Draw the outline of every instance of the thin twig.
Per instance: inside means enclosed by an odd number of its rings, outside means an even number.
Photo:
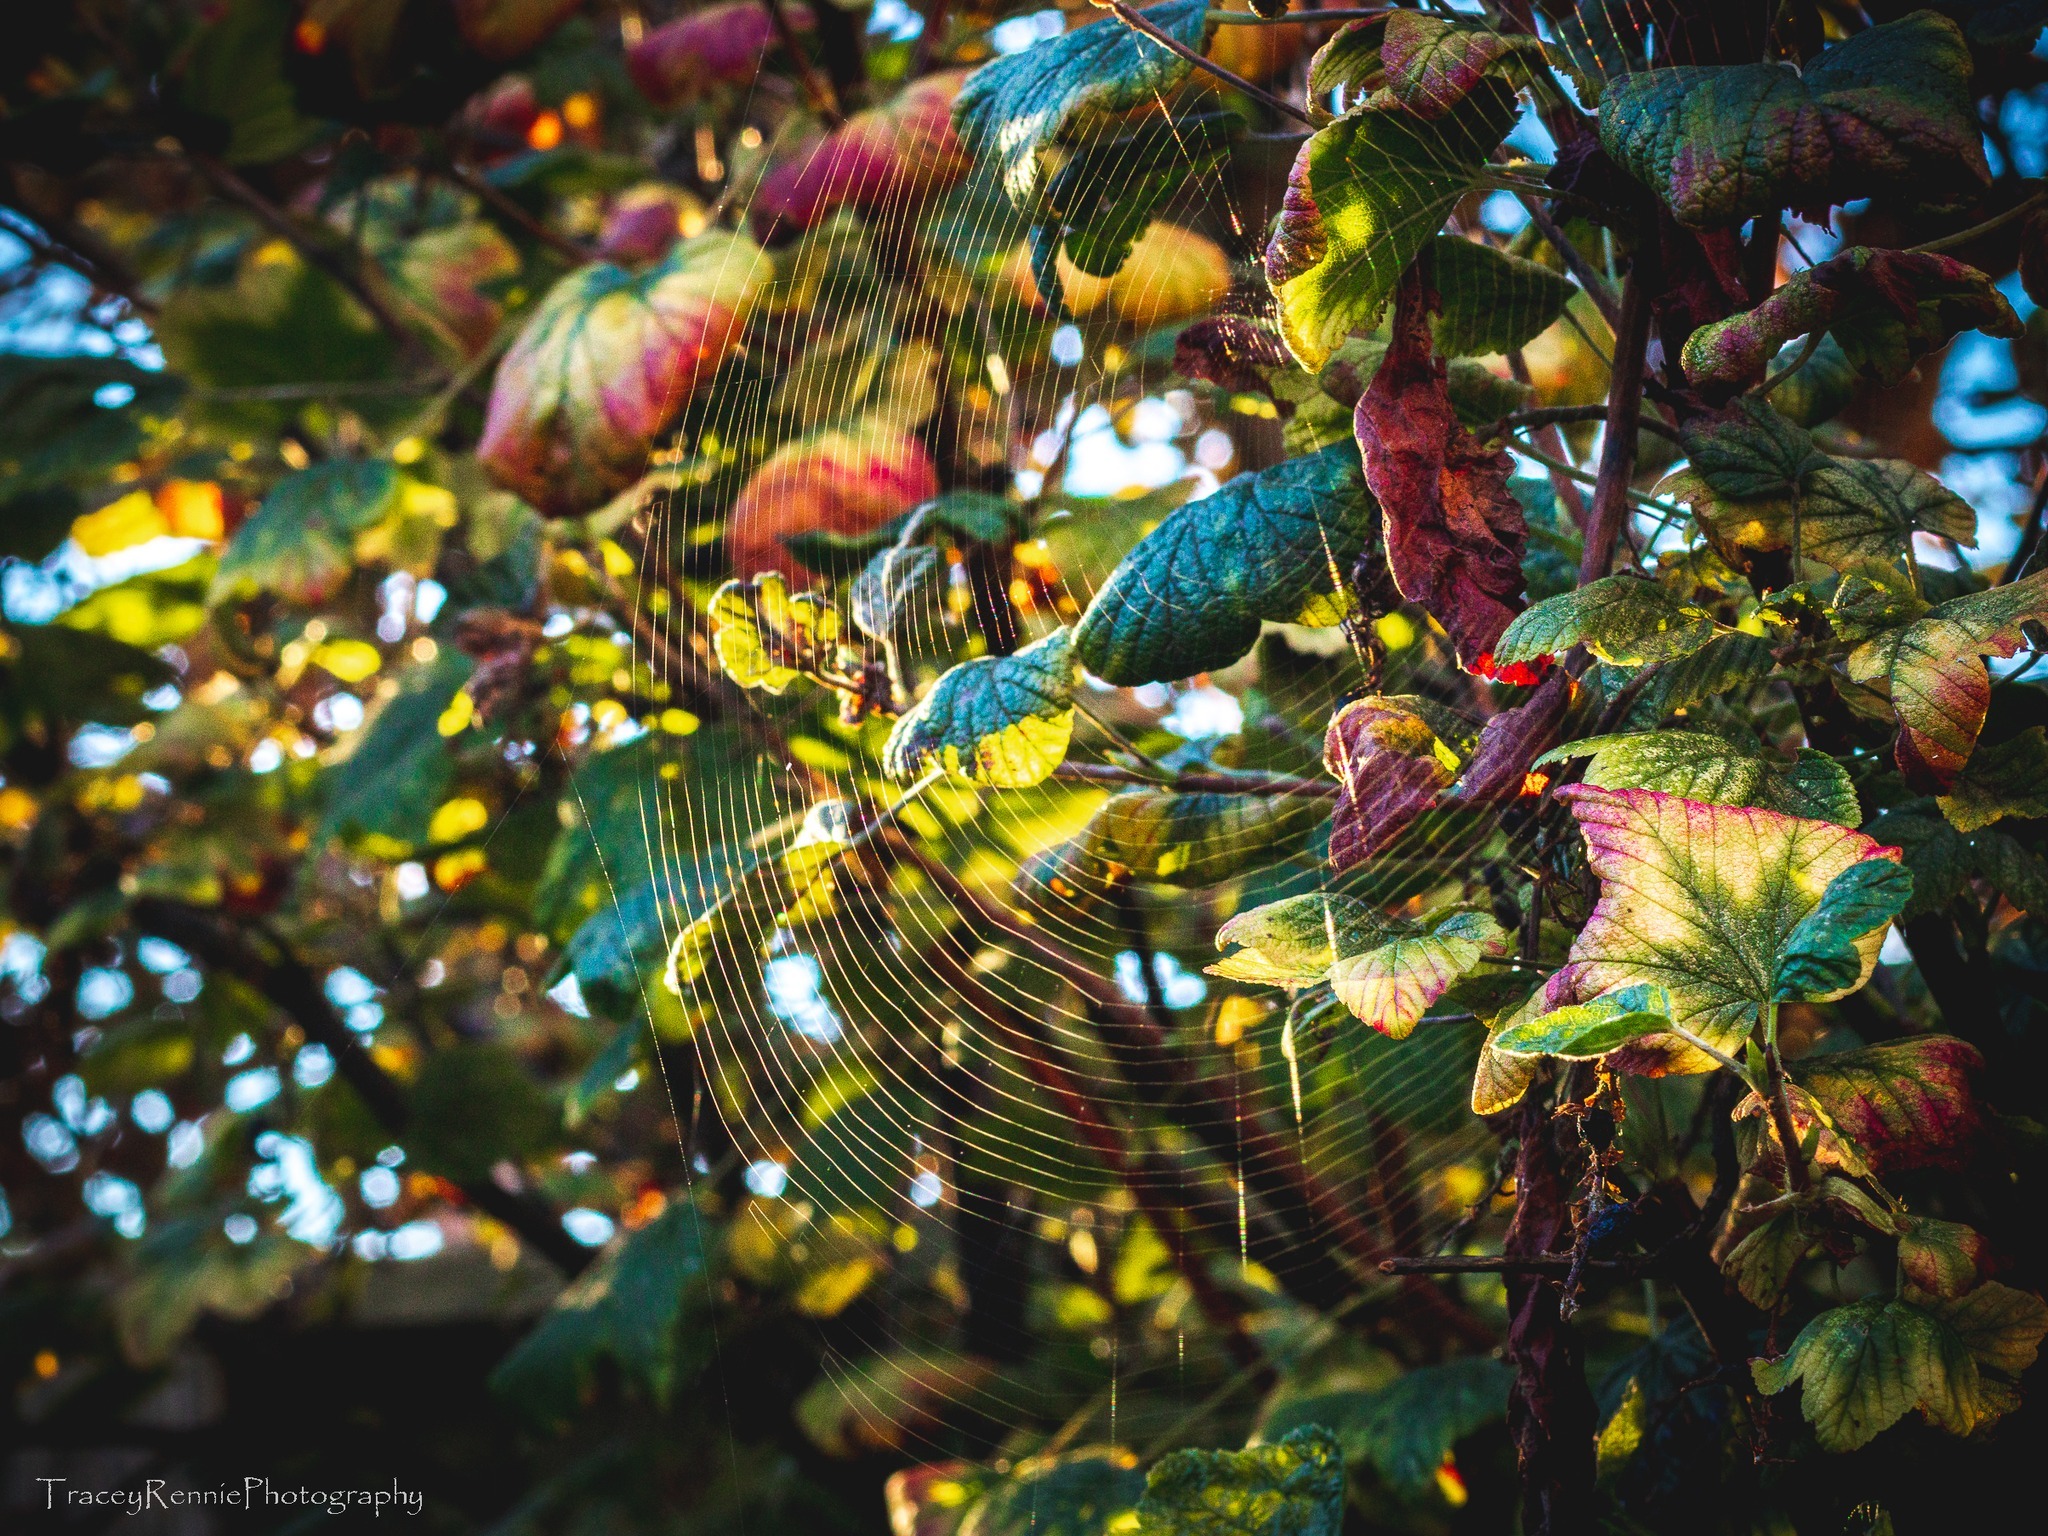
[[[496,212],[530,236],[562,256],[574,265],[583,265],[595,259],[594,251],[548,227],[487,178],[453,162],[437,168],[446,178],[485,201]]]
[[[1532,195],[1516,192],[1517,199],[1528,213],[1539,234],[1557,251],[1571,273],[1594,304],[1611,330],[1619,334],[1621,320],[1620,309],[1605,278],[1566,235],[1547,210]]]
[[[1280,775],[1220,773],[1184,773],[1170,777],[1167,781],[1118,765],[1067,761],[1057,766],[1053,776],[1060,779],[1136,785],[1185,793],[1234,793],[1267,796],[1298,795],[1319,798],[1336,798],[1342,790],[1335,782]]]
[[[1207,11],[1205,20],[1212,25],[1251,26],[1273,26],[1339,24],[1352,21],[1377,19],[1392,14],[1393,7],[1370,9],[1334,9],[1318,11],[1291,12],[1275,17],[1263,17],[1253,13],[1212,9]]]
[[[295,221],[230,168],[210,156],[188,151],[188,160],[217,194],[239,204],[286,242],[308,263],[329,276],[360,304],[405,353],[416,355],[421,349],[419,335],[407,326],[379,293],[359,264],[345,260],[323,242],[312,239]]]
[[[828,81],[819,75],[808,55],[801,46],[782,0],[764,0],[773,24],[784,49],[790,56],[798,74],[800,84],[815,109],[830,127],[838,127],[844,120],[844,115]]]
[[[1603,404],[1540,407],[1514,412],[1499,418],[1480,434],[1482,440],[1502,438],[1515,429],[1538,428],[1549,425],[1576,424],[1604,421],[1608,408]],[[1638,428],[1683,446],[1683,439],[1677,429],[1651,418],[1644,418],[1638,422]]]
[[[1106,0],[1106,5],[1125,25],[1231,86],[1251,99],[1313,128],[1317,124],[1308,112],[1252,83],[1175,39],[1137,12],[1123,0]]]
[[[1907,248],[1906,254],[1924,254],[1937,253],[1963,245],[1983,235],[1994,231],[2048,202],[2048,191],[2035,194],[1992,218],[1949,235]]]

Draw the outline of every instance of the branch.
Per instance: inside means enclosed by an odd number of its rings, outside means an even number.
[[[1638,429],[1641,423],[1642,390],[1650,316],[1649,289],[1640,255],[1624,282],[1600,462],[1579,578],[1582,585],[1607,575],[1629,504]]]
[[[1309,1171],[1288,1138],[1270,1117],[1221,1100],[1196,1076],[1188,1059],[1174,1050],[1142,1006],[1130,1003],[1113,984],[1007,910],[981,897],[946,867],[898,835],[891,846],[926,878],[953,909],[977,927],[996,934],[1081,995],[1090,1019],[1120,1074],[1149,1104],[1174,1111],[1181,1124],[1258,1193],[1302,1247],[1314,1253],[1331,1238],[1351,1260],[1369,1269],[1387,1255],[1350,1205]],[[1411,1278],[1404,1288],[1407,1297],[1442,1327],[1474,1342],[1492,1338],[1484,1327],[1435,1287]]]
[[[451,162],[435,168],[447,179],[481,199],[508,221],[576,266],[585,265],[596,258],[594,251],[548,227],[487,178],[458,164]]]
[[[818,73],[808,55],[801,46],[781,0],[764,0],[783,48],[788,52],[797,71],[800,84],[813,106],[829,127],[839,127],[845,120],[839,104],[828,83]]]
[[[1280,775],[1219,773],[1182,773],[1163,785],[1157,778],[1122,766],[1068,761],[1056,766],[1053,777],[1070,780],[1135,785],[1187,793],[1231,793],[1267,796],[1301,796],[1335,799],[1342,791],[1335,782]]]
[[[1252,83],[1170,36],[1133,9],[1123,0],[1093,0],[1113,12],[1124,24],[1247,96],[1275,111],[1315,128],[1315,120],[1308,112]]]
[[[280,944],[275,958],[266,958],[241,932],[223,925],[202,909],[163,899],[145,898],[132,904],[133,919],[139,928],[163,938],[251,986],[296,1023],[309,1041],[322,1045],[334,1059],[337,1070],[388,1134],[401,1136],[410,1124],[410,1106],[404,1088],[382,1069],[328,1001],[316,976],[296,955]],[[591,1264],[594,1254],[568,1237],[555,1213],[532,1191],[512,1191],[488,1179],[465,1182],[457,1186],[471,1203],[509,1228],[570,1278]]]
[[[1223,1334],[1241,1364],[1255,1364],[1259,1353],[1243,1329],[1241,1305],[1217,1287],[1204,1262],[1190,1247],[1182,1213],[1162,1200],[1157,1189],[1133,1167],[1124,1139],[1108,1113],[1056,1057],[1054,1042],[1043,1024],[1002,997],[963,962],[952,939],[943,936],[928,954],[936,981],[952,990],[977,1015],[1000,1024],[1022,1055],[1032,1075],[1051,1093],[1064,1115],[1112,1177],[1129,1190],[1166,1247],[1208,1320]]]
[[[344,260],[323,242],[312,240],[296,222],[231,169],[208,155],[187,151],[188,160],[217,194],[240,205],[291,246],[301,258],[330,277],[364,308],[406,355],[417,355],[421,349],[419,338],[371,285],[357,263]]]

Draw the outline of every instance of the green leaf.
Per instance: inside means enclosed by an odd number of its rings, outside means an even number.
[[[1554,791],[1573,810],[1587,839],[1588,862],[1602,882],[1600,899],[1547,992],[1556,1006],[1642,983],[1661,985],[1671,994],[1673,1020],[1725,1054],[1738,1054],[1773,996],[1779,965],[1800,924],[1818,909],[1833,879],[1859,862],[1897,857],[1866,836],[1839,826],[1771,811],[1714,806],[1642,789],[1614,790],[1578,783]],[[1674,1037],[1652,1037],[1620,1054],[1617,1069],[1649,1073],[1711,1070],[1711,1059]],[[1813,995],[1816,1001],[1829,1001],[1861,984],[1872,971],[1885,933],[1881,924],[1854,942],[1860,967],[1846,985]]]
[[[1955,1433],[1967,1433],[1983,1415],[1976,1362],[1956,1332],[1928,1313],[1903,1301],[1867,1300],[1821,1313],[1801,1331],[1783,1358],[1752,1360],[1752,1374],[1760,1391],[1774,1395],[1801,1381],[1801,1407],[1822,1448],[1838,1452],[1857,1449],[1916,1408],[1930,1421]]]
[[[1160,1460],[1149,1472],[1135,1527],[1140,1536],[1340,1536],[1345,1500],[1343,1453],[1333,1436],[1318,1426],[1303,1426],[1274,1443],[1241,1451],[1176,1450]]]
[[[1389,102],[1369,101],[1319,130],[1301,147],[1291,172],[1280,220],[1266,253],[1267,274],[1278,303],[1282,337],[1303,365],[1317,370],[1348,335],[1375,327],[1401,274],[1441,227],[1460,197],[1471,190],[1489,155],[1515,123],[1516,103],[1512,88],[1491,78],[1481,82],[1441,118],[1427,121]]]
[[[1354,563],[1378,538],[1379,511],[1365,485],[1356,447],[1348,443],[1232,479],[1214,494],[1176,509],[1133,548],[1091,600],[1074,633],[1078,659],[1097,675],[1119,686],[1178,679],[1233,663],[1256,643],[1263,621],[1333,623],[1341,612],[1338,596]]]
[[[1846,868],[1829,883],[1817,907],[1796,925],[1781,950],[1774,981],[1773,997],[1785,999],[1841,994],[1859,985],[1866,971],[1864,952],[1868,936],[1889,926],[1912,895],[1912,875],[1900,863],[1873,858]]]
[[[1343,1436],[1347,1458],[1367,1458],[1384,1479],[1410,1496],[1427,1491],[1458,1441],[1504,1416],[1513,1373],[1505,1363],[1484,1356],[1463,1358],[1410,1370],[1389,1386],[1373,1393],[1354,1431]]]
[[[700,1338],[683,1338],[682,1321],[708,1310],[712,1300],[708,1270],[713,1260],[704,1243],[707,1224],[687,1199],[677,1199],[660,1217],[617,1241],[563,1293],[538,1324],[493,1371],[489,1381],[494,1392],[546,1423],[565,1428],[581,1411],[599,1360],[606,1358],[661,1405],[710,1358]]]
[[[1581,643],[1606,662],[1627,665],[1676,660],[1698,651],[1715,637],[1720,628],[1708,611],[1686,602],[1668,588],[1639,576],[1619,573],[1544,600],[1514,618],[1493,651],[1496,665],[1522,664],[1563,653]]]
[[[1899,1267],[1906,1280],[1922,1292],[1943,1298],[1957,1298],[1972,1290],[1984,1279],[1993,1254],[1984,1236],[1968,1225],[1921,1216],[1905,1217],[1898,1244]]]
[[[1431,279],[1443,306],[1432,322],[1438,351],[1452,358],[1504,353],[1526,345],[1558,319],[1574,289],[1568,279],[1546,267],[1463,237],[1440,236],[1431,243]]]
[[[385,852],[403,854],[425,843],[432,814],[445,800],[455,771],[448,740],[441,735],[440,722],[474,670],[470,658],[451,646],[438,651],[431,662],[413,665],[396,674],[396,690],[377,699],[362,726],[320,776],[326,806],[319,836],[367,837]]]
[[[1452,112],[1489,75],[1518,86],[1530,83],[1533,65],[1541,60],[1541,46],[1532,34],[1503,34],[1477,22],[1395,11],[1386,20],[1380,52],[1385,78],[1379,96],[1428,121]]]
[[[152,690],[179,680],[176,671],[151,653],[93,632],[58,626],[9,625],[0,623],[0,747],[9,746],[25,732],[38,732],[46,743],[62,721],[128,726],[150,718],[151,712],[141,699]]]
[[[1800,528],[1802,555],[1844,571],[1864,561],[1894,561],[1911,548],[1912,533],[1924,532],[1948,538],[1967,547],[1976,546],[1977,513],[1966,501],[1917,466],[1898,460],[1830,460],[1809,473],[1801,485]],[[1757,547],[1790,547],[1789,526],[1781,545],[1763,544]]]
[[[1806,1058],[1795,1065],[1797,1079],[1879,1175],[1931,1166],[1958,1170],[1966,1166],[1982,1128],[1984,1113],[1972,1087],[1972,1077],[1983,1069],[1983,1058],[1973,1045],[1948,1035],[1926,1035],[1887,1044]]]
[[[1508,937],[1491,916],[1478,910],[1455,910],[1432,918],[1424,931],[1397,934],[1363,953],[1339,956],[1328,975],[1338,998],[1363,1022],[1393,1040],[1409,1036],[1432,1003],[1487,956],[1504,954],[1509,947]]]
[[[1680,356],[1687,378],[1700,389],[1740,390],[1762,379],[1767,364],[1788,340],[1821,331],[1833,336],[1853,372],[1880,386],[1900,382],[1921,356],[1941,348],[1960,330],[1977,329],[2005,339],[2021,334],[2020,320],[1983,271],[1943,255],[1857,247],[1794,274],[1755,308],[1694,330]]]
[[[1853,402],[1859,381],[1839,342],[1830,334],[1824,337],[1797,370],[1770,391],[1771,404],[1785,417],[1801,427],[1812,428],[1834,419]],[[1804,342],[1792,342],[1779,352],[1771,371],[1776,372],[1788,367],[1805,352]]]
[[[2027,818],[2048,817],[2048,734],[2042,726],[2034,726],[2003,742],[1976,748],[1952,787],[1937,801],[1945,817],[1959,832],[1974,832],[2008,816]]]
[[[1083,835],[1085,849],[1093,857],[1128,870],[1133,878],[1189,888],[1208,886],[1300,853],[1313,829],[1329,815],[1329,802],[1321,797],[1134,789],[1114,795],[1094,813]]]
[[[1910,786],[1944,791],[1955,782],[1970,759],[1990,702],[1991,684],[1983,655],[2010,657],[2026,642],[2022,626],[2048,619],[2048,570],[2006,585],[1952,599],[1904,627],[1868,640],[1851,652],[1847,664],[1850,680],[1887,691],[1900,728],[1894,755]]]
[[[1760,1310],[1773,1311],[1781,1303],[1799,1266],[1817,1246],[1818,1236],[1808,1225],[1800,1210],[1785,1206],[1750,1228],[1719,1261],[1723,1275],[1743,1298]]]
[[[992,788],[1024,788],[1045,781],[1064,758],[1074,723],[1073,692],[1078,680],[1074,632],[1063,627],[1008,657],[983,657],[956,665],[892,728],[884,750],[884,771],[897,782],[908,782],[936,769]]]
[[[1870,195],[1945,207],[1966,201],[1990,181],[1971,95],[1969,51],[1953,21],[1924,10],[1899,21],[1861,31],[1801,68],[1771,63],[1661,68],[1622,76],[1609,84],[1599,112],[1600,140],[1608,154],[1662,198],[1680,222],[1697,227],[1729,225],[1788,206],[1812,210]]]
[[[218,18],[200,32],[182,62],[180,94],[182,107],[195,116],[225,125],[228,139],[221,157],[232,165],[272,163],[304,150],[324,134],[321,124],[300,114],[295,93],[283,69],[300,12],[289,0],[233,0]]]
[[[994,1485],[960,1525],[958,1536],[1099,1536],[1121,1517],[1128,1521],[1145,1489],[1145,1476],[1128,1453],[1106,1448],[1092,1448],[1059,1455],[1025,1460]]]
[[[1361,953],[1383,942],[1393,925],[1373,906],[1356,898],[1322,891],[1288,898],[1236,914],[1219,928],[1215,941],[1219,950],[1234,944],[1241,948],[1207,968],[1209,973],[1237,980],[1295,988],[1324,981],[1340,956]]]
[[[561,1126],[560,1109],[511,1049],[495,1042],[471,1042],[428,1052],[409,1090],[411,1121],[405,1145],[420,1166],[462,1183],[490,1177],[491,1168],[508,1159],[516,1166],[548,1145]]]
[[[1768,508],[1780,507],[1796,495],[1809,472],[1827,462],[1808,433],[1765,400],[1743,396],[1726,413],[1685,429],[1682,437],[1690,467],[1666,479],[1658,486],[1658,493],[1676,495],[1698,510],[1714,513],[1723,502],[1762,503]],[[1736,542],[1751,542],[1731,533]]]
[[[136,457],[143,444],[146,417],[171,415],[185,395],[184,382],[166,373],[149,371],[123,359],[0,353],[0,478],[6,486],[8,521],[0,531],[0,552],[38,561],[52,550],[82,507],[69,495],[31,504],[28,493],[96,489],[115,467]],[[133,393],[123,406],[101,406],[97,397],[110,387]],[[36,514],[37,505],[45,509],[35,530],[21,528],[13,520]]]
[[[1587,738],[1556,748],[1537,759],[1536,766],[1587,757],[1582,782],[1612,789],[1643,788],[1711,804],[1754,807],[1849,826],[1859,825],[1863,816],[1847,771],[1825,753],[1804,748],[1789,765],[1755,741],[1704,732],[1662,729]]]
[[[403,489],[400,474],[388,460],[331,460],[291,474],[275,486],[254,515],[237,529],[223,552],[211,587],[212,602],[241,600],[261,593],[271,593],[298,607],[320,607],[333,598],[354,568],[357,537],[391,517],[400,507]]]
[[[1235,915],[1217,931],[1217,947],[1243,946],[1209,968],[1210,973],[1234,979],[1296,988],[1328,980],[1345,1006],[1367,1025],[1394,1039],[1406,1038],[1429,1007],[1485,956],[1505,953],[1508,938],[1490,916],[1472,909],[1450,908],[1419,924],[1387,918],[1358,899],[1324,892],[1288,898]]]
[[[1121,113],[1148,106],[1168,95],[1190,74],[1191,62],[1115,19],[1107,18],[1048,39],[983,66],[968,77],[954,103],[954,125],[961,143],[979,162],[996,167],[1010,200],[1020,212],[1035,212],[1048,182],[1050,152],[1068,132],[1106,113]],[[1139,12],[1161,31],[1198,52],[1205,32],[1206,0],[1173,0]]]
[[[1586,1003],[1570,1005],[1506,1026],[1488,1042],[1494,1051],[1521,1056],[1554,1056],[1575,1060],[1595,1059],[1632,1042],[1668,1029],[1672,1021],[1672,998],[1663,986],[1638,982],[1603,994]]]
[[[1661,665],[1638,696],[1624,723],[1635,725],[1653,725],[1674,712],[1723,694],[1747,693],[1769,676],[1776,663],[1768,639],[1741,632],[1723,633],[1692,655]]]
[[[2034,1362],[2043,1336],[2048,1334],[2048,1305],[2037,1295],[1990,1280],[1954,1300],[1910,1294],[1911,1299],[1953,1332],[1977,1367],[1979,1425],[2011,1412],[2019,1404],[2018,1381]]]

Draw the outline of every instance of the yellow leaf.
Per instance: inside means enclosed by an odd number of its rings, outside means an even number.
[[[121,497],[96,511],[77,518],[72,525],[71,537],[89,557],[101,558],[169,534],[172,528],[154,499],[146,491],[138,490]]]

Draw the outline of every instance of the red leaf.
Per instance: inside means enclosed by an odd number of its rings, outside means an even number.
[[[1527,529],[1520,506],[1507,488],[1512,461],[1504,451],[1489,452],[1458,422],[1445,389],[1446,368],[1435,352],[1428,318],[1439,302],[1416,268],[1410,267],[1397,290],[1390,348],[1355,410],[1354,425],[1368,483],[1383,508],[1389,564],[1401,594],[1425,608],[1447,630],[1465,667],[1490,651],[1522,605],[1522,554]]]
[[[1929,1035],[1863,1049],[1810,1058],[1793,1065],[1794,1077],[1822,1104],[1879,1175],[1929,1166],[1957,1170],[1966,1166],[1984,1116],[1970,1080],[1984,1065],[1977,1048],[1950,1035]]]
[[[1199,321],[1183,330],[1175,341],[1173,370],[1187,379],[1199,379],[1239,393],[1264,393],[1268,390],[1267,375],[1271,370],[1284,366],[1289,359],[1276,333],[1245,316],[1225,315]]]
[[[1420,701],[1403,698],[1367,697],[1346,705],[1331,720],[1326,734],[1325,765],[1343,786],[1333,814],[1329,858],[1334,869],[1342,871],[1386,851],[1456,778],[1456,755],[1444,745],[1431,724],[1408,707]]]

